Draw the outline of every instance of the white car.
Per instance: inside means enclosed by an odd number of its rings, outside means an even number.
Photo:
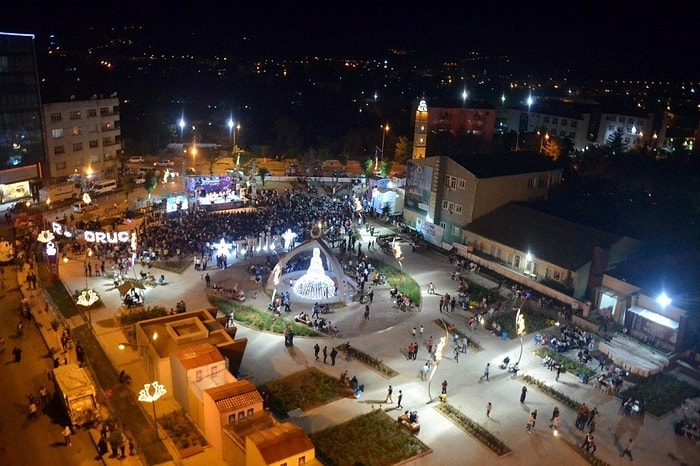
[[[142,156],[133,156],[128,159],[128,163],[133,164],[143,163],[145,162],[145,158]]]
[[[152,165],[159,167],[165,167],[174,166],[174,161],[166,159],[153,163],[155,164]]]
[[[144,184],[146,182],[146,178],[143,176],[139,176],[134,179],[135,184],[138,185]]]

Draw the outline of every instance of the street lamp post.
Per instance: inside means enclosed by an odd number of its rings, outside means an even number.
[[[185,125],[184,116],[181,116],[180,120],[178,121],[178,125],[180,128],[180,142],[182,145],[183,141],[183,137],[184,129]]]
[[[88,288],[88,264],[90,259],[93,255],[93,252],[91,248],[88,248],[86,252],[85,259],[84,258],[85,286],[85,290],[89,289]]]
[[[385,145],[386,134],[387,134],[390,128],[388,124],[388,123],[379,127],[382,129],[382,139],[381,158],[381,162],[383,162],[383,160]]]
[[[164,386],[157,381],[152,381],[154,382],[144,384],[144,388],[140,390],[138,400],[139,401],[152,403],[154,424],[156,437],[157,441],[159,438],[155,402],[160,398],[167,393],[167,391]]]
[[[428,404],[432,402],[433,400],[431,393],[431,382],[439,364],[444,356],[444,351],[445,353],[447,343],[449,340],[449,333],[447,325],[444,320],[440,319],[445,329],[445,335],[441,337],[436,347],[436,350],[434,356],[433,366],[430,374],[428,388],[428,393],[429,397]]]
[[[542,153],[545,146],[545,140],[548,141],[550,137],[548,133],[545,133],[545,134],[541,136],[541,143],[539,149],[539,153]]]
[[[521,312],[522,308],[522,302],[521,305],[518,309],[516,315],[515,325],[516,331],[520,339],[520,353],[516,364],[518,367],[522,357],[523,349],[523,340],[522,338],[525,332],[525,321],[524,316]]]

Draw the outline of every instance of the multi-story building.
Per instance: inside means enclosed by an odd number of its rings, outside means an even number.
[[[606,144],[617,131],[623,135],[621,142],[628,150],[636,145],[646,145],[654,149],[662,149],[667,123],[667,118],[664,112],[648,112],[640,109],[602,108],[596,104],[580,104],[557,102],[544,102],[535,106],[515,107],[507,109],[507,126],[509,130],[517,132],[521,148],[525,138],[551,136],[572,141],[574,151],[585,151],[589,146]]]
[[[35,50],[34,35],[0,32],[0,203],[11,202],[31,195],[38,199],[39,182],[42,175],[41,165],[44,160],[44,148],[42,136],[41,105]]]
[[[61,182],[71,177],[81,180],[87,185],[95,181],[106,178],[116,178],[118,171],[118,157],[122,152],[122,146],[119,110],[119,100],[116,96],[108,98],[95,98],[90,100],[61,102],[44,104],[42,109],[45,124],[47,164],[51,183]]]
[[[422,233],[426,240],[440,247],[451,248],[453,243],[463,243],[463,228],[476,219],[512,201],[532,201],[546,199],[551,188],[560,183],[562,172],[554,163],[534,153],[519,152],[491,156],[488,160],[475,159],[461,164],[448,157],[429,157],[422,159],[413,159],[408,162],[403,215],[405,223]]]
[[[439,102],[428,107],[425,97],[414,102],[414,142],[412,158],[417,159],[426,157],[426,146],[429,135],[448,131],[452,136],[470,135],[484,142],[492,142],[496,125],[496,109],[486,103],[467,101],[461,106],[457,106]]]

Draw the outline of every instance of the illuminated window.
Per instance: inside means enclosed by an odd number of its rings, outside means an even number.
[[[81,128],[77,126],[72,128],[72,135],[80,135],[81,133]]]
[[[100,161],[100,156],[99,154],[95,154],[90,156],[90,160],[92,163],[96,163]]]
[[[59,138],[63,137],[63,129],[61,128],[59,129],[53,129],[52,132],[52,137],[55,138]]]

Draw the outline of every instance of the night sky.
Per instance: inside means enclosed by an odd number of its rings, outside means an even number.
[[[697,54],[700,48],[693,23],[700,9],[697,5],[678,7],[672,2],[659,3],[652,10],[637,2],[592,2],[550,3],[525,2],[513,7],[510,2],[468,1],[419,2],[415,1],[327,1],[147,2],[123,1],[119,2],[41,1],[15,2],[0,18],[2,30],[36,33],[40,41],[50,33],[56,33],[67,43],[86,46],[92,36],[111,26],[140,25],[148,28],[150,40],[165,52],[237,55],[258,58],[296,58],[304,56],[382,58],[390,48],[403,49],[447,60],[464,58],[471,52],[487,55],[506,55],[515,63],[539,69],[572,70],[579,73],[610,73],[627,79],[652,79],[665,78],[692,81],[698,81]]]

